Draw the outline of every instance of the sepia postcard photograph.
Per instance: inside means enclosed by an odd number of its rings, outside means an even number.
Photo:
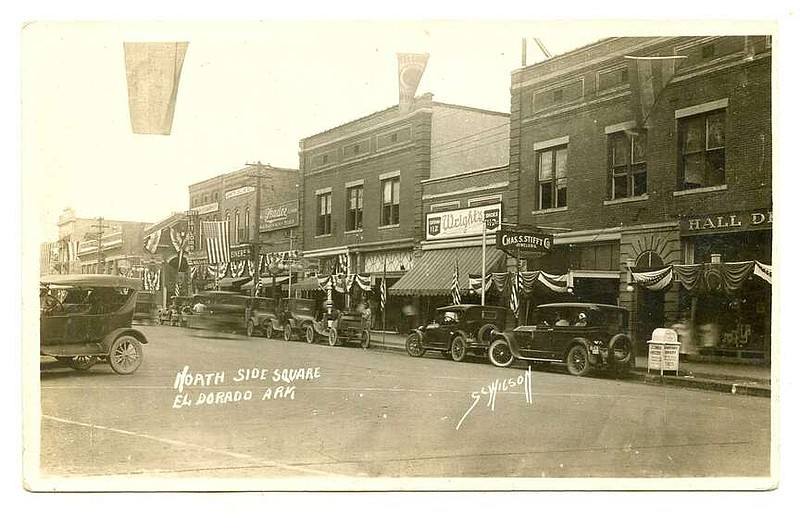
[[[773,54],[782,52],[778,20],[631,21],[506,19],[269,19],[257,21],[94,21],[31,19],[18,28],[20,51],[22,257],[22,488],[31,492],[307,492],[775,490],[779,486],[778,335],[774,190],[779,173],[773,138],[778,92]]]

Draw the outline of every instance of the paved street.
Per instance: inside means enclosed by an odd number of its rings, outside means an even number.
[[[696,477],[762,476],[769,475],[770,399],[626,382],[606,377],[574,378],[557,369],[534,369],[527,381],[524,368],[500,369],[476,359],[458,364],[431,352],[419,359],[398,352],[342,348],[231,335],[203,335],[181,328],[140,326],[152,343],[145,345],[145,362],[134,376],[118,376],[104,363],[84,373],[57,367],[53,361],[42,359],[41,473],[43,477],[131,476],[145,479],[204,478],[250,479],[356,477],[511,477],[515,478]],[[174,387],[180,374],[183,392]]]

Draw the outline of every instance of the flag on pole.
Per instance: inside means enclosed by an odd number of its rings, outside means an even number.
[[[415,95],[428,61],[429,54],[397,53],[398,63],[399,95],[399,108],[402,114],[408,112],[414,100]]]
[[[136,134],[156,134],[169,135],[171,131],[180,77],[185,54],[188,46],[188,42],[125,42],[124,48],[131,126],[132,132]]]
[[[516,318],[518,318],[519,312],[519,272],[515,272],[511,278],[510,297],[510,307]]]
[[[458,264],[457,259],[454,264],[453,275],[453,279],[451,289],[453,304],[460,304],[461,302],[459,286],[458,277],[459,274],[458,269]]]
[[[638,128],[646,128],[649,116],[653,107],[666,87],[674,76],[677,60],[686,57],[684,56],[642,57],[624,56],[628,61],[628,74],[631,86],[631,96],[632,106]]]
[[[146,237],[144,246],[147,251],[151,253],[156,253],[162,234],[162,229],[158,229]]]
[[[204,221],[201,226],[204,232],[208,261],[209,264],[215,264],[226,263],[230,261],[229,223],[226,219],[223,221]]]

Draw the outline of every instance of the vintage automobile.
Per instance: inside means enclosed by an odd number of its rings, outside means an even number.
[[[331,338],[336,336],[335,331],[331,331],[336,320],[317,308],[317,301],[310,299],[291,298],[286,300],[283,315],[282,328],[285,340],[290,341],[297,335],[302,338],[308,343],[314,343],[321,338],[327,339],[332,346]]]
[[[635,358],[635,348],[628,329],[629,313],[625,308],[612,305],[589,303],[555,303],[539,305],[534,311],[529,325],[522,325],[508,332],[494,331],[489,349],[489,360],[496,366],[509,367],[515,359],[549,363],[565,363],[569,373],[576,376],[582,376],[592,369],[607,369],[620,373],[627,371]]]
[[[364,349],[369,348],[371,339],[370,331],[364,327],[361,312],[353,310],[339,312],[335,322],[329,330],[328,342],[330,346],[334,346],[345,343],[357,343]]]
[[[133,318],[133,322],[148,325],[155,322],[159,313],[156,302],[154,293],[149,291],[138,291]]]
[[[268,338],[272,338],[276,325],[280,326],[277,307],[278,303],[275,299],[264,297],[253,297],[247,302],[246,315],[246,324],[245,331],[248,336],[253,336],[257,331]]]
[[[131,327],[138,291],[142,286],[142,280],[110,275],[55,275],[40,277],[40,355],[54,357],[59,362],[78,370],[86,370],[100,361],[108,362],[114,372],[121,374],[133,374],[140,366],[143,359],[142,344],[148,343],[146,337],[139,331]]]
[[[192,315],[184,315],[187,328],[226,332],[239,332],[246,329],[246,312],[250,297],[233,292],[210,290],[199,293],[192,298],[193,306],[199,304],[203,306],[201,310],[193,310]]]
[[[492,332],[503,330],[505,326],[506,309],[502,307],[465,304],[442,307],[438,308],[435,320],[426,326],[422,326],[412,331],[406,339],[406,349],[409,355],[420,358],[427,350],[438,350],[455,361],[463,361],[468,353],[482,355],[486,353],[490,343]]]

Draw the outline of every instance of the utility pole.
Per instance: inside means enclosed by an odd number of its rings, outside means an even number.
[[[258,171],[254,174],[248,174],[248,177],[254,177],[256,180],[256,200],[254,217],[255,219],[255,235],[252,239],[251,250],[251,254],[254,259],[253,286],[252,293],[253,297],[257,296],[260,283],[260,250],[261,246],[260,241],[261,199],[261,181],[264,177],[262,170],[264,166],[260,160],[255,163],[246,163],[247,166],[255,166]]]
[[[102,255],[102,240],[104,229],[109,227],[104,225],[104,219],[102,216],[97,218],[99,224],[94,224],[90,227],[93,229],[97,229],[97,231],[91,234],[96,237],[98,246],[97,249],[97,273],[100,273],[101,265],[103,260]]]

